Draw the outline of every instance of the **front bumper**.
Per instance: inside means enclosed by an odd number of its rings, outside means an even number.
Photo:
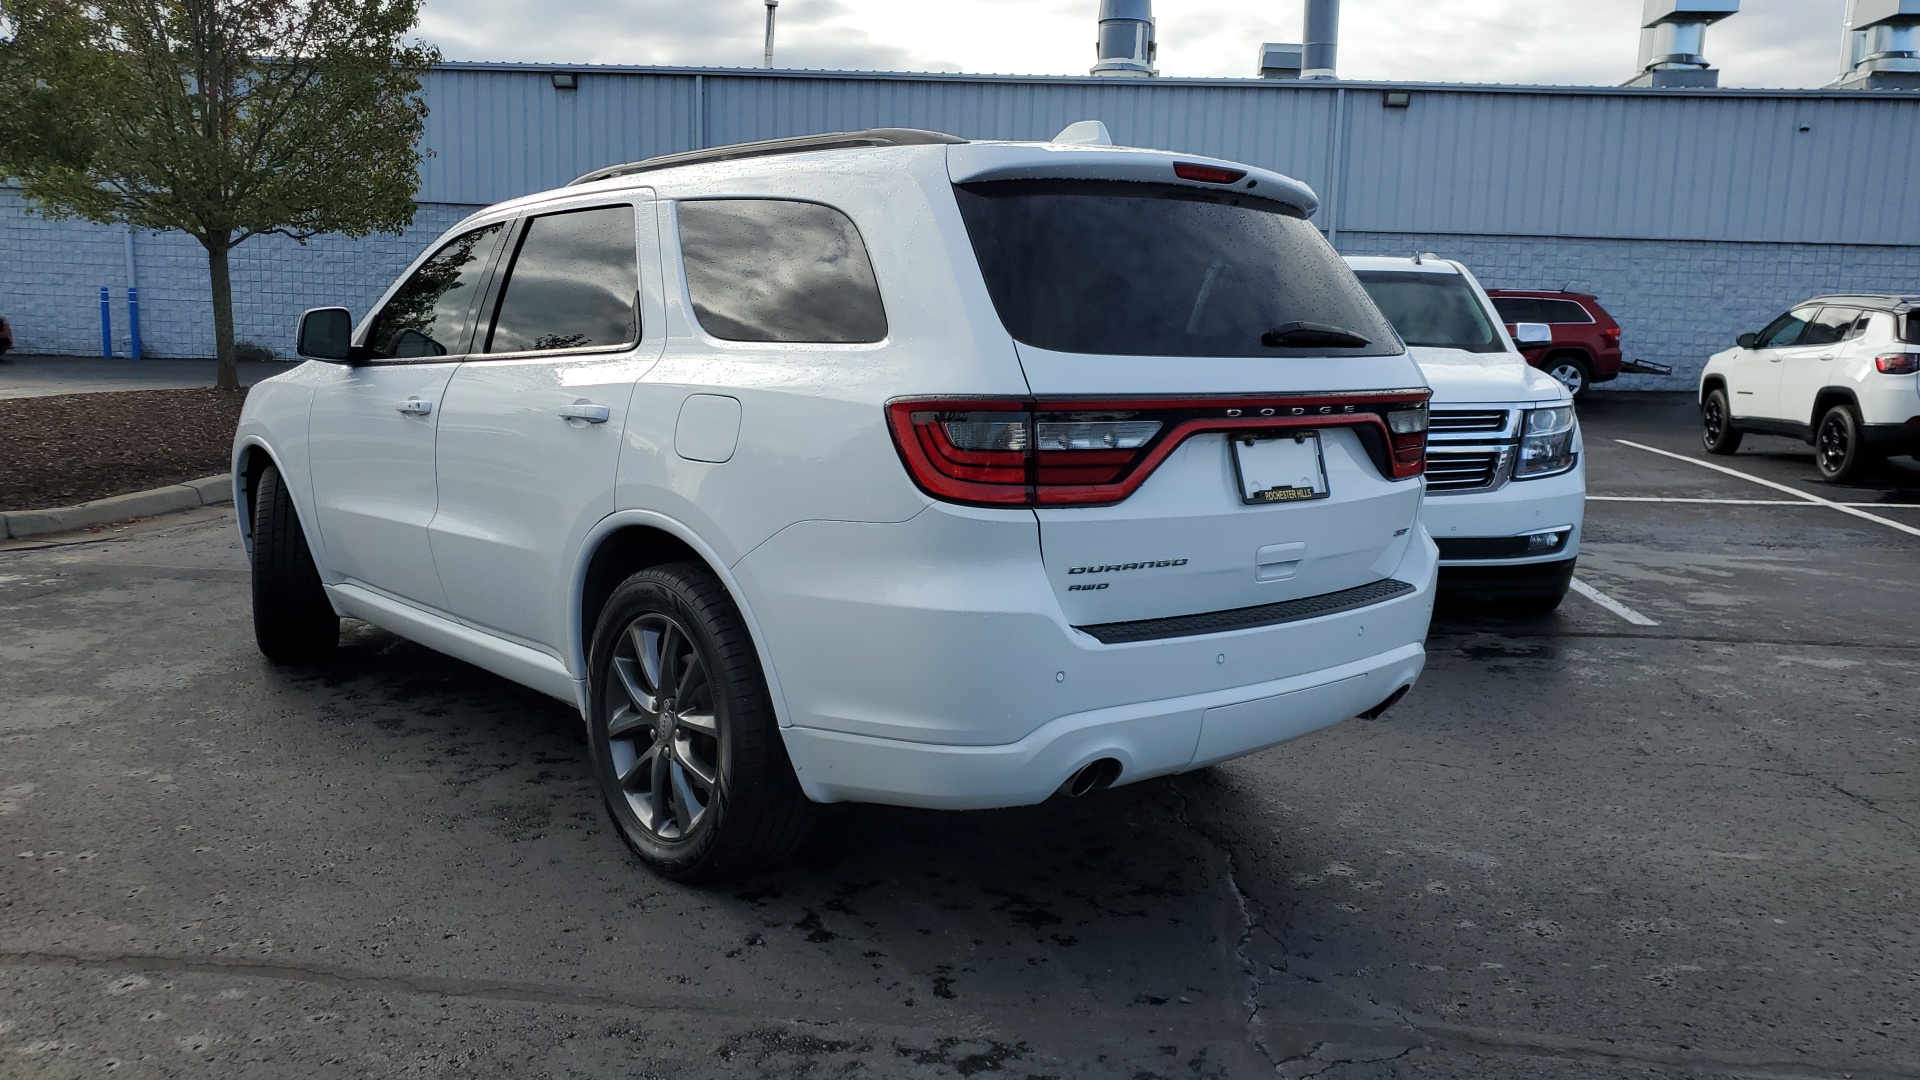
[[[801,785],[814,801],[866,801],[939,808],[986,808],[1044,801],[1084,765],[1109,757],[1121,765],[1117,784],[1193,768],[1274,745],[1370,709],[1416,679],[1425,659],[1422,645],[1434,603],[1436,549],[1419,529],[1389,576],[1414,586],[1402,596],[1351,610],[1274,626],[1109,645],[1067,624],[1041,561],[1032,515],[940,505],[904,523],[804,522],[787,528],[734,567],[782,692],[783,735]]]
[[[1539,479],[1511,481],[1492,491],[1429,495],[1423,504],[1422,519],[1429,533],[1446,548],[1448,541],[1517,537],[1565,528],[1571,531],[1564,546],[1539,555],[1504,558],[1462,558],[1443,554],[1439,564],[1444,568],[1521,566],[1571,560],[1577,556],[1583,527],[1586,494],[1583,462],[1566,474]]]

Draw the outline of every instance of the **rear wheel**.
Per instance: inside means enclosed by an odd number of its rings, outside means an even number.
[[[314,663],[328,658],[338,646],[339,620],[326,595],[293,502],[276,466],[270,464],[262,471],[255,484],[252,513],[252,609],[257,648],[273,662],[285,664]]]
[[[590,656],[590,743],[596,773],[610,816],[627,844],[654,870],[675,881],[706,881],[748,873],[774,864],[791,853],[805,836],[810,806],[799,787],[780,736],[759,662],[738,611],[712,573],[696,563],[655,567],[630,576],[613,594],[598,620]]]
[[[1828,409],[1819,422],[1815,437],[1815,462],[1821,478],[1836,485],[1850,483],[1862,477],[1874,465],[1874,458],[1861,437],[1860,420],[1851,407],[1843,404]]]
[[[1725,391],[1717,387],[1709,392],[1701,407],[1704,447],[1709,453],[1719,455],[1732,455],[1738,450],[1742,440],[1742,433],[1733,427],[1732,420]]]
[[[1591,368],[1583,358],[1572,354],[1560,354],[1548,358],[1545,364],[1545,370],[1564,385],[1576,401],[1583,399],[1592,383],[1593,378]]]

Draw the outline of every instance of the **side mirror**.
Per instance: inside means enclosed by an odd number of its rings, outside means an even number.
[[[340,307],[325,307],[307,310],[301,317],[296,338],[296,354],[303,358],[338,363],[348,362],[351,356],[352,318],[348,310]]]
[[[1523,348],[1548,345],[1552,343],[1553,337],[1551,325],[1542,323],[1517,323],[1511,336],[1516,345]]]
[[[1736,342],[1739,348],[1750,350],[1756,347],[1758,340],[1758,335],[1754,333],[1742,333],[1738,337]]]

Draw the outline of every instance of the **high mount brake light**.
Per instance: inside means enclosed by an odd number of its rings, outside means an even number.
[[[1409,480],[1424,472],[1430,391],[1422,389],[1318,396],[1308,395],[1250,398],[1056,399],[947,398],[893,401],[887,407],[890,429],[908,472],[925,492],[942,500],[973,505],[1034,507],[1110,505],[1126,499],[1185,440],[1200,433],[1302,428],[1353,428],[1384,477]]]
[[[1894,375],[1910,375],[1920,371],[1920,353],[1895,353],[1876,357],[1875,366],[1880,373]]]
[[[1236,183],[1247,175],[1246,170],[1238,170],[1194,163],[1178,162],[1173,167],[1175,175],[1181,179],[1196,182],[1223,185],[1228,185]]]

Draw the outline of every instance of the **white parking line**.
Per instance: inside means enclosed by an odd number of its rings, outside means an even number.
[[[1812,507],[1823,504],[1819,503],[1791,500],[1753,500],[1733,499],[1587,495],[1587,501],[1635,503],[1758,506]],[[1851,507],[1887,507],[1887,503],[1837,503],[1833,505]],[[1896,507],[1920,510],[1920,505],[1891,504]]]
[[[1650,619],[1580,580],[1576,578],[1571,581],[1571,589],[1633,625],[1648,627],[1660,625],[1654,620]]]
[[[1867,512],[1846,504],[1825,499],[1797,489],[1723,466],[1626,440],[1615,439],[1617,443],[1680,461],[1690,463],[1792,495],[1809,503],[1822,505],[1859,518],[1875,522],[1916,537],[1920,537],[1920,529]]]

